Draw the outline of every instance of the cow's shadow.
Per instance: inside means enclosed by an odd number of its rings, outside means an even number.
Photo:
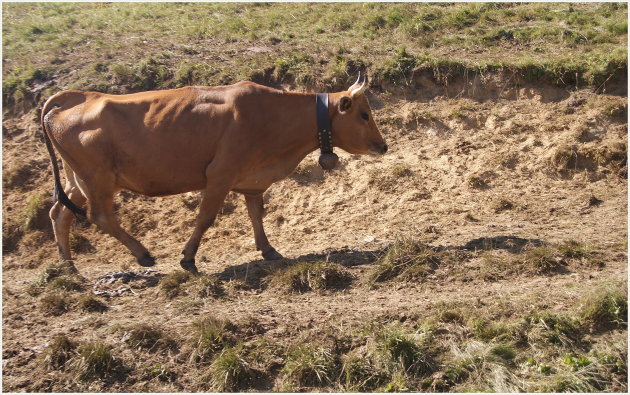
[[[336,263],[345,267],[350,267],[373,264],[386,250],[385,248],[370,250],[351,249],[345,248],[343,249],[331,250],[318,253],[310,253],[294,258],[284,258],[276,261],[256,260],[233,266],[228,267],[222,272],[217,274],[218,278],[225,282],[237,280],[245,283],[248,287],[257,289],[265,287],[264,278],[280,269],[286,268],[301,262],[313,262],[324,261]]]
[[[337,263],[345,267],[351,267],[374,264],[380,257],[384,255],[392,244],[382,248],[361,250],[346,248],[302,255],[295,258],[286,258],[276,261],[256,260],[229,267],[217,275],[222,281],[227,282],[237,280],[245,283],[249,288],[258,289],[266,287],[264,279],[278,270],[292,266],[300,262],[311,262],[324,261]],[[502,235],[503,236],[483,237],[475,238],[461,245],[450,246],[438,245],[430,245],[437,250],[457,250],[473,252],[477,251],[504,250],[512,254],[520,254],[528,248],[547,245],[539,239]]]
[[[546,243],[539,239],[530,239],[513,236],[495,236],[493,237],[480,237],[469,241],[462,246],[448,247],[442,247],[446,249],[455,249],[471,251],[486,250],[505,250],[513,254],[520,254],[527,248],[544,246]]]

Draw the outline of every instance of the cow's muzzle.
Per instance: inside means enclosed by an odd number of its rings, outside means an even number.
[[[381,143],[383,144],[376,145],[374,148],[370,149],[369,153],[372,155],[381,155],[385,154],[388,150],[388,145],[385,143]]]

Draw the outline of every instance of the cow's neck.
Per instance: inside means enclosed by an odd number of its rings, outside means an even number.
[[[292,147],[287,147],[300,156],[300,161],[308,154],[319,148],[317,136],[317,125],[315,101],[315,93],[307,93],[284,92],[282,96],[282,110],[287,126],[286,131],[287,135],[285,141]]]

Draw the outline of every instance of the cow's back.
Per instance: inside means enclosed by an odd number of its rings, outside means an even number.
[[[173,194],[203,188],[206,182],[204,170],[214,157],[219,143],[238,117],[239,102],[250,102],[249,96],[271,89],[249,83],[241,83],[223,87],[193,87],[119,95],[112,95],[95,92],[63,91],[51,97],[45,106],[58,106],[45,119],[47,126],[57,142],[60,153],[79,175],[83,172],[85,176],[96,166],[102,169],[110,168],[116,175],[116,182],[119,187],[152,196]]]

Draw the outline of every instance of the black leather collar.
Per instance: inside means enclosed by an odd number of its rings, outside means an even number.
[[[328,153],[332,153],[333,148],[332,141],[332,133],[328,107],[328,93],[317,93],[316,96],[317,129],[319,146],[323,154]]]
[[[333,151],[332,134],[332,125],[329,117],[328,100],[328,94],[324,93],[318,93],[316,96],[316,106],[317,128],[318,141],[321,152],[318,162],[324,170],[331,170],[338,164],[339,158]]]

